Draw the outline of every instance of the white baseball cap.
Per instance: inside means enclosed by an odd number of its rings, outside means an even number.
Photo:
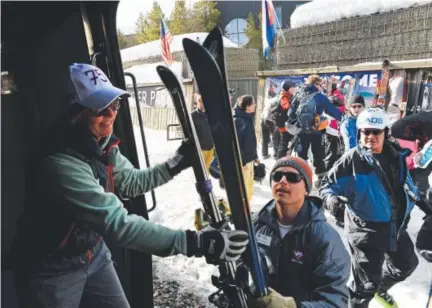
[[[71,104],[79,104],[87,108],[93,109],[98,111],[102,110],[111,104],[115,100],[123,95],[131,96],[128,92],[120,88],[114,87],[102,70],[97,67],[83,63],[74,63],[69,66],[71,93]]]

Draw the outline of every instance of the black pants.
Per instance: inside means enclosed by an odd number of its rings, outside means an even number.
[[[339,137],[327,134],[325,134],[325,157],[324,162],[326,170],[328,172],[331,168],[340,157],[339,148]]]
[[[405,230],[401,232],[397,242],[397,250],[392,252],[387,249],[389,236],[388,231],[388,224],[362,221],[357,218],[352,216],[347,212],[345,215],[345,224],[351,256],[353,280],[349,284],[351,308],[367,308],[375,293],[388,291],[393,285],[404,280],[413,273],[419,262],[414,250],[414,246],[408,234]]]
[[[269,155],[268,152],[268,146],[270,142],[271,138],[271,136],[273,133],[274,128],[273,128],[272,124],[263,120],[261,120],[261,130],[262,134],[261,139],[262,152],[262,156],[265,157]]]
[[[278,159],[285,156],[287,152],[288,148],[288,145],[293,136],[290,133],[286,132],[279,132],[280,139],[277,150],[276,155],[276,159]]]
[[[278,155],[277,155],[281,139],[281,133],[280,133],[278,128],[276,127],[275,126],[273,133],[273,154],[274,158],[277,158]]]
[[[307,161],[309,148],[310,146],[312,151],[313,157],[313,164],[315,168],[315,173],[320,177],[322,177],[326,171],[324,160],[325,156],[324,139],[324,133],[317,131],[307,133],[300,133],[299,137],[299,141],[297,145],[297,152],[299,156],[303,159]]]

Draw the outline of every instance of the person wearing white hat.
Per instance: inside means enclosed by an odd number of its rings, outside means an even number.
[[[173,156],[165,162],[144,170],[137,169],[121,154],[118,145],[120,140],[113,135],[113,127],[122,97],[127,96],[127,92],[112,85],[108,78],[99,68],[86,64],[73,63],[69,68],[70,104],[69,121],[55,131],[39,162],[32,187],[34,191],[31,201],[31,205],[23,218],[15,248],[15,270],[17,293],[21,307],[110,307],[127,308],[129,305],[113,265],[110,251],[103,240],[106,239],[119,246],[161,256],[180,254],[199,257],[204,255],[209,261],[236,261],[246,249],[248,237],[245,231],[219,231],[209,228],[198,232],[187,230],[174,230],[151,222],[140,216],[129,213],[118,196],[133,198],[166,183],[190,165],[195,149],[190,143],[184,142]]]
[[[346,152],[324,178],[320,193],[328,209],[332,214],[345,207],[345,228],[352,257],[352,268],[353,278],[349,285],[351,308],[367,308],[373,297],[385,307],[398,307],[393,298],[387,292],[391,287],[407,278],[415,269],[419,262],[415,252],[413,243],[406,230],[411,210],[419,199],[418,191],[409,175],[406,159],[410,152],[389,140],[389,118],[387,113],[379,108],[367,108],[357,117],[357,133],[359,142],[355,147]]]

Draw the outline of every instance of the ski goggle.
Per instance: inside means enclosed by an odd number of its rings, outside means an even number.
[[[360,131],[366,136],[368,136],[372,134],[372,135],[377,136],[383,133],[384,131],[385,130],[373,129],[364,129]]]
[[[93,115],[96,117],[105,116],[108,114],[108,110],[110,110],[114,112],[116,112],[120,109],[121,105],[121,104],[120,100],[117,100],[113,102],[105,108],[101,110],[97,111],[98,110],[93,110]]]
[[[418,168],[425,169],[432,161],[432,144],[430,144],[427,148],[417,153],[414,157],[414,164],[416,168]]]
[[[277,183],[281,181],[284,176],[286,180],[286,181],[290,183],[298,183],[302,181],[303,177],[299,173],[291,172],[290,172],[277,171],[272,174],[272,180]]]

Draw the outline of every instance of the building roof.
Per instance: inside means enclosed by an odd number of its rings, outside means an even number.
[[[135,65],[129,68],[125,69],[125,72],[131,73],[135,76],[137,84],[147,84],[145,85],[154,84],[161,84],[162,82],[158,74],[157,75],[156,67],[159,65],[165,65],[165,62],[159,62],[155,63],[152,63]],[[182,75],[182,62],[174,62],[168,67],[172,70],[179,80],[181,84],[183,80]],[[125,76],[125,82],[128,88],[132,86],[132,82],[131,77]]]
[[[124,63],[155,56],[161,55],[161,47],[160,40],[156,40],[154,41],[145,43],[131,47],[120,50],[123,64]],[[177,35],[173,36],[173,40],[170,47],[172,53],[183,50],[182,42],[183,38],[188,38],[196,40],[199,37],[200,43],[204,42],[205,38],[207,37],[208,33],[204,32],[196,32],[192,33]],[[239,48],[241,47],[224,36],[224,47],[231,48]]]

